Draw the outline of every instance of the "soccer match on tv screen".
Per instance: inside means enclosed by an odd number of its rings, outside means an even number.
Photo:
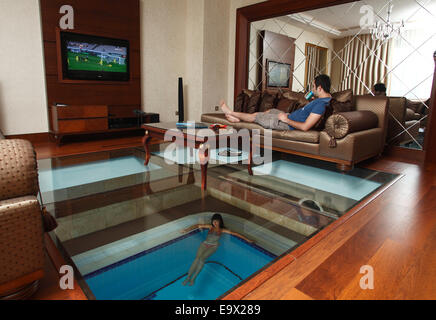
[[[68,41],[67,44],[68,57],[67,55],[68,69],[72,71],[99,71],[112,72],[127,73],[127,48],[110,45],[95,44],[73,41]]]

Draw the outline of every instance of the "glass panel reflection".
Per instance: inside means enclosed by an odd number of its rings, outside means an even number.
[[[293,64],[290,91],[306,93],[309,89],[308,84],[315,75],[323,73],[328,74],[332,81],[332,92],[340,92],[351,88],[354,95],[388,95],[390,104],[386,144],[422,150],[429,111],[434,69],[433,53],[436,48],[436,2],[429,0],[423,1],[389,0],[383,1],[365,0],[288,15],[251,23],[248,90],[268,90],[264,83],[268,69],[263,66],[266,59]],[[326,48],[326,63],[320,63],[320,53],[311,48]],[[284,37],[292,41],[292,47],[284,47]],[[279,88],[278,92],[283,92],[285,88]],[[272,35],[266,37],[267,32]]]

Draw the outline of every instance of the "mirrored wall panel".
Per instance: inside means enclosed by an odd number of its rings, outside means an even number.
[[[351,90],[353,95],[385,95],[389,97],[389,119],[386,141],[387,145],[422,150],[430,106],[430,101],[435,65],[433,54],[436,50],[436,0],[369,0],[355,2],[268,19],[251,23],[248,90],[252,90],[281,92],[288,91],[304,93],[310,90],[310,84],[317,74],[327,74],[332,78],[332,93]]]

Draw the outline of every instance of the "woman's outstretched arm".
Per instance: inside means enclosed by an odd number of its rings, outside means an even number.
[[[230,234],[238,237],[245,240],[250,243],[253,243],[254,241],[255,240],[251,240],[240,234],[227,229],[222,229],[222,232]]]
[[[182,230],[181,233],[187,233],[198,228],[203,229],[211,229],[212,227],[211,225],[203,224],[197,224]]]

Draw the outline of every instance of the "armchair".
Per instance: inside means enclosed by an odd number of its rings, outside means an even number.
[[[38,178],[36,156],[33,147],[29,141],[23,140],[0,140],[0,299],[22,299],[30,296],[38,289],[39,281],[44,275],[44,255],[43,228],[41,210],[37,197],[38,189]]]

